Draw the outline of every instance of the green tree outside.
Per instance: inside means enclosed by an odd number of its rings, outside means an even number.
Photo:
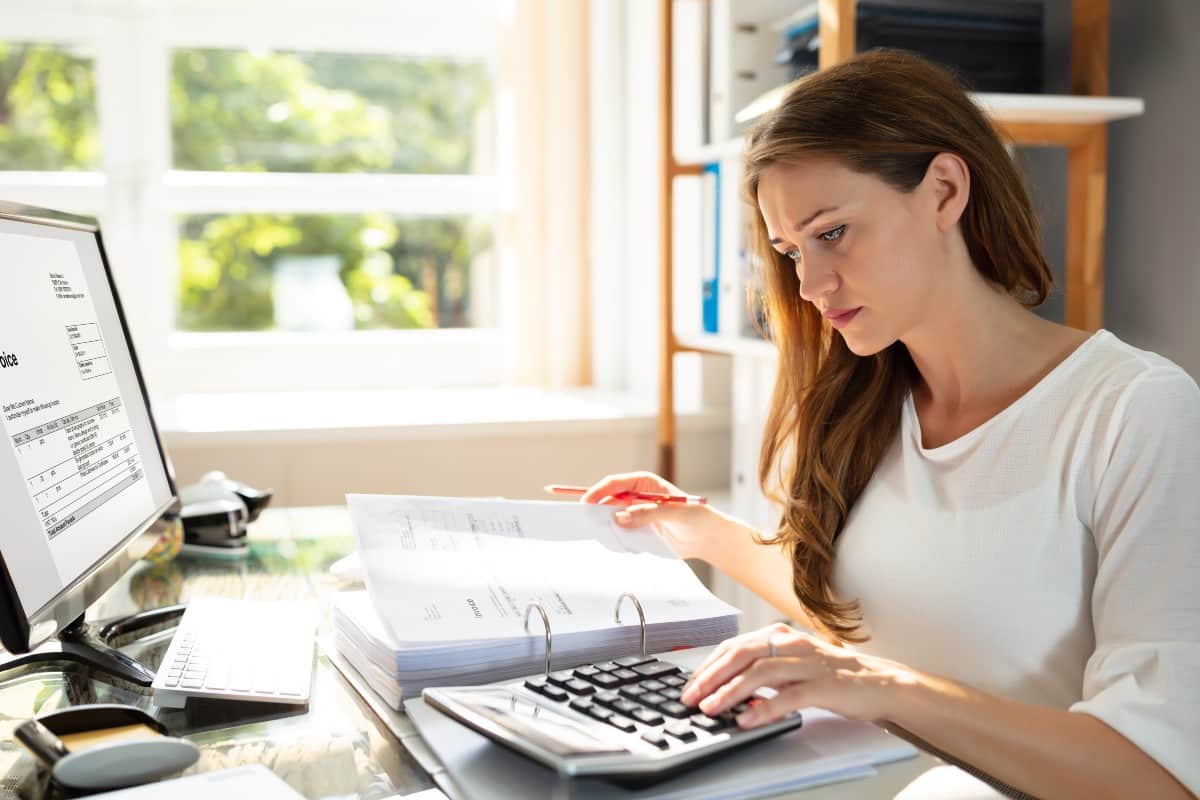
[[[484,63],[408,59],[384,56],[215,50],[177,50],[173,55],[170,87],[174,168],[184,170],[469,174],[489,171],[490,152],[476,140],[477,121],[486,120],[492,97],[490,72]],[[491,248],[489,220],[462,218],[394,219],[385,215],[222,214],[180,218],[178,329],[195,331],[274,329],[274,270],[280,258],[308,255],[335,255],[339,277],[352,304],[355,329],[470,326],[471,258]],[[101,164],[91,61],[61,47],[0,42],[0,169],[97,169]]]

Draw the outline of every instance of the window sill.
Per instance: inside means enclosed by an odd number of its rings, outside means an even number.
[[[562,432],[611,431],[654,431],[657,412],[654,399],[590,389],[548,391],[529,387],[480,387],[447,389],[225,393],[186,394],[154,407],[159,428],[168,445],[238,443],[277,441],[365,440],[543,434]],[[707,430],[728,427],[730,417],[726,409],[703,410],[679,407],[676,414],[685,430]]]

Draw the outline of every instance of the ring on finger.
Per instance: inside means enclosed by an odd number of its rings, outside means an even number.
[[[777,649],[773,638],[775,634],[768,634],[767,639],[768,653],[768,657],[773,658],[777,658]]]

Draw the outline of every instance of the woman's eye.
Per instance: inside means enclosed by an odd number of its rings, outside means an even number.
[[[846,227],[845,225],[839,225],[839,226],[819,234],[818,237],[824,241],[831,242],[836,241],[842,237]]]

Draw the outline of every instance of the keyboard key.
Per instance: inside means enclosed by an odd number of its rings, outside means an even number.
[[[694,710],[676,701],[668,701],[657,706],[658,710],[665,715],[675,718],[680,719],[689,717],[694,711]]]
[[[666,683],[655,679],[642,680],[638,685],[650,692],[661,692],[663,689],[668,688]]]
[[[176,686],[180,683],[181,677],[178,675],[173,675],[167,677],[164,682],[166,686]]]
[[[620,666],[613,661],[608,661],[593,665],[599,670],[603,672],[611,672],[621,668]]]
[[[695,732],[689,724],[685,722],[677,722],[666,726],[664,730],[668,734],[678,739],[683,742],[689,742],[695,740],[697,737]]]
[[[658,713],[649,709],[643,708],[639,708],[631,713],[631,716],[638,721],[651,726],[656,726],[664,723],[663,717]]]
[[[533,691],[540,693],[547,683],[547,680],[545,676],[535,676],[525,680],[524,685],[527,688]]]
[[[658,678],[664,675],[672,674],[679,671],[679,667],[669,663],[660,661],[652,661],[647,663],[633,667],[632,671],[645,678]]]
[[[686,679],[678,675],[667,675],[660,680],[669,687],[680,688],[686,683]]]
[[[663,703],[668,702],[666,698],[659,694],[654,692],[647,692],[638,698],[639,702],[645,705],[656,707]]]
[[[593,700],[598,704],[610,707],[612,704],[620,699],[619,695],[616,691],[608,690],[598,690],[593,696]]]
[[[226,688],[229,678],[229,673],[226,668],[225,670],[210,670],[205,680],[205,688],[214,690],[218,690]]]
[[[633,667],[654,660],[651,656],[629,656],[616,659],[613,662],[622,667]]]
[[[578,678],[572,678],[562,686],[574,694],[583,695],[589,695],[595,692],[596,687],[592,684]]]
[[[566,700],[568,696],[567,691],[557,686],[547,683],[541,690],[541,694],[552,700],[559,702]]]
[[[596,675],[602,672],[594,666],[583,666],[585,667],[576,668],[573,672],[575,677],[586,680],[589,680]]]
[[[682,694],[681,690],[677,688],[667,687],[660,691],[659,694],[660,694],[669,700],[679,700]]]
[[[572,709],[586,714],[594,705],[591,699],[584,697],[580,697],[571,700],[568,706]]]
[[[689,719],[690,723],[695,727],[710,733],[715,733],[719,731],[724,727],[721,721],[703,714],[694,714]]]
[[[614,714],[608,718],[607,722],[622,731],[628,733],[632,733],[636,731],[636,726],[632,720],[618,714]]]
[[[668,741],[662,733],[656,730],[644,731],[641,738],[651,744],[659,748],[664,750],[668,748]]]
[[[198,689],[203,687],[203,680],[196,678],[184,678],[179,685],[186,689]]]

